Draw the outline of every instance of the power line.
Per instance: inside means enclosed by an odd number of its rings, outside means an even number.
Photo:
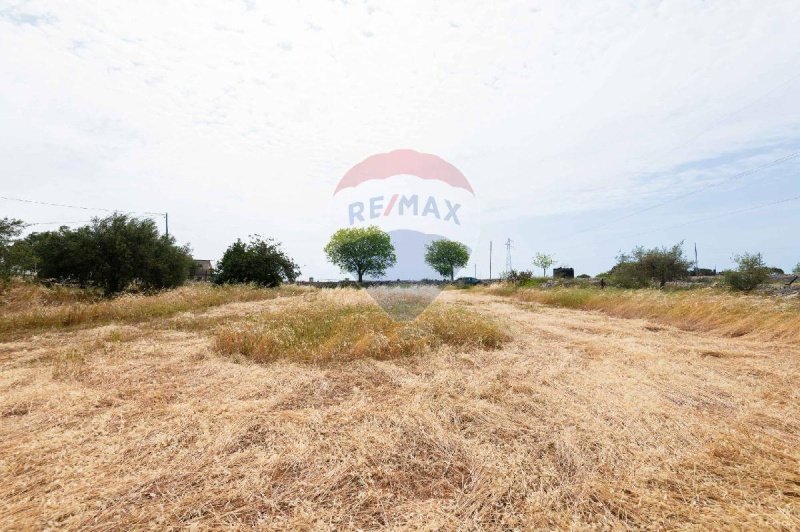
[[[625,237],[637,236],[665,230],[687,226],[724,217],[751,211],[790,202],[800,200],[800,195],[783,199],[734,210],[721,213],[708,217],[699,218],[686,222],[663,227],[641,232],[624,235],[622,236]]]
[[[165,223],[165,233],[168,238],[169,234],[169,220],[167,212],[135,211],[121,211],[114,209],[95,207],[90,207],[55,203],[4,196],[0,196],[0,199],[19,202],[53,207],[70,208],[88,211],[99,211],[126,214],[142,214],[150,216],[158,216],[163,218]],[[62,223],[64,224],[77,223],[88,223],[90,222],[78,221],[76,222],[43,222],[26,224],[26,226],[39,225],[50,225]]]
[[[93,220],[83,220],[79,221],[71,221],[49,222],[35,222],[25,223],[24,226],[49,225],[65,225],[70,224],[87,223],[91,223]]]
[[[47,206],[69,208],[92,211],[90,210],[109,212],[116,212],[124,214],[137,214],[135,213],[159,216],[165,217],[166,213],[145,211],[121,211],[117,209],[113,209],[96,207],[76,206],[76,205],[54,203],[4,196],[0,196],[0,199]]]
[[[597,225],[574,232],[570,236],[596,230],[611,225],[615,223],[632,217],[642,213],[647,212],[668,204],[720,185],[724,183],[743,178],[790,160],[800,157],[800,151],[797,151],[783,157],[781,157],[763,165],[734,175],[722,181],[705,185],[701,187],[673,197],[660,202]]]
[[[791,84],[800,77],[800,74],[796,74],[777,86],[771,89],[745,104],[734,111],[721,115],[714,121],[703,129],[687,139],[682,143],[675,146],[668,151],[663,153],[661,156],[667,156],[684,147],[692,143],[706,133],[712,130],[732,117],[753,106],[766,98],[776,92]]]
[[[796,81],[800,76],[800,74],[796,74],[778,85],[767,91],[730,113],[721,115],[709,125],[681,143],[664,152],[662,156],[669,155],[693,142],[704,134],[712,130],[732,117],[751,107],[762,100]],[[704,187],[672,198],[661,203],[638,210],[616,219],[575,232],[570,235],[580,234],[605,227],[617,222],[656,208],[715,186],[722,183],[714,183]],[[731,180],[747,176],[772,166],[800,156],[800,151],[776,160],[761,167],[732,176]],[[642,168],[637,174],[643,171],[647,168]]]
[[[719,114],[712,122],[687,139],[664,152],[658,150],[651,152],[646,157],[647,161],[646,165],[637,172],[637,174],[642,172],[648,168],[650,164],[654,162],[657,157],[663,157],[669,155],[693,142],[705,134],[711,131],[721,124],[725,122],[780,90],[790,85],[800,78],[800,74],[795,74],[772,88],[752,99],[740,107],[733,111]],[[484,157],[488,155],[496,155],[497,151],[495,148],[490,151],[478,152],[473,151],[470,155],[461,156],[466,159]],[[510,149],[529,148],[532,137],[528,136],[522,143],[512,147]]]

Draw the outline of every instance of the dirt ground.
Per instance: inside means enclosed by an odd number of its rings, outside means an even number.
[[[48,332],[0,344],[0,529],[84,529],[250,527],[267,529],[402,528],[426,529],[601,528],[800,529],[800,346],[687,332],[640,320],[612,318],[599,313],[552,308],[468,291],[443,292],[441,300],[499,319],[513,339],[500,350],[460,352],[449,347],[424,356],[385,361],[367,359],[336,365],[317,366],[280,362],[258,365],[214,354],[207,326],[292,302],[290,298],[227,305],[151,323]]]

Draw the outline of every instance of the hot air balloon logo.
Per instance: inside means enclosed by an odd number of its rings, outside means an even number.
[[[479,209],[474,189],[462,172],[453,165],[438,156],[407,149],[402,149],[370,156],[347,171],[334,189],[334,217],[337,228],[376,225],[389,233],[397,256],[397,264],[386,273],[385,279],[411,281],[441,278],[424,260],[426,246],[435,240],[446,239],[459,241],[472,250],[477,242]]]

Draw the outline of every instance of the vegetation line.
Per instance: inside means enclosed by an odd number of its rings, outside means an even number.
[[[565,308],[600,311],[614,317],[643,319],[689,331],[702,331],[730,337],[746,336],[767,341],[777,340],[800,344],[800,304],[796,301],[779,301],[774,298],[738,295],[709,288],[679,291],[634,290],[585,288],[558,288],[552,289],[518,288],[507,284],[491,286],[483,290],[487,293],[510,297],[518,300]]]
[[[284,295],[290,295],[309,290],[290,286],[269,289],[243,285],[216,286],[204,284],[184,287],[151,295],[123,295],[112,299],[88,300],[84,290],[59,287],[49,288],[29,283],[14,283],[4,291],[0,308],[0,340],[12,338],[22,333],[64,327],[84,325],[96,325],[114,322],[121,323],[135,323],[157,318],[164,318],[183,312],[205,310],[212,307],[231,303],[272,299]]]

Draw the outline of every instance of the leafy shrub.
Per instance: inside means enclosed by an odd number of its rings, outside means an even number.
[[[742,291],[749,291],[754,289],[768,279],[770,274],[770,268],[766,266],[762,254],[758,253],[751,254],[747,252],[741,255],[736,255],[732,258],[737,265],[736,271],[726,271],[723,275],[724,283],[732,289]]]
[[[20,235],[24,226],[23,221],[14,219],[4,218],[0,220],[0,280],[7,280],[11,275],[14,269],[13,250],[14,249],[13,240]]]
[[[668,282],[684,278],[688,276],[690,261],[683,255],[682,242],[670,248],[663,247],[648,249],[638,245],[630,254],[621,253],[617,258],[617,263],[609,272],[613,284],[625,288],[639,288],[648,286],[652,282],[657,282],[661,288]]]
[[[590,275],[586,274],[581,274],[575,277],[578,279],[590,279],[591,277]]]
[[[253,283],[260,286],[273,287],[278,286],[284,282],[293,282],[300,274],[297,264],[280,249],[280,244],[270,239],[265,240],[257,235],[252,237],[250,243],[245,243],[239,240],[230,245],[217,265],[217,272],[214,279],[217,284],[248,283]]]
[[[503,278],[504,280],[515,284],[530,280],[533,278],[533,274],[531,271],[521,270],[512,270],[504,273]]]
[[[148,290],[152,289],[173,288],[182,284],[186,281],[193,266],[188,247],[175,245],[175,238],[159,235],[154,221],[115,214],[104,219],[95,218],[90,225],[74,229],[62,226],[59,230],[30,234],[23,242],[29,247],[38,269],[38,278],[67,283],[78,283],[81,287],[92,286],[100,287],[106,294],[118,293],[132,285]]]

